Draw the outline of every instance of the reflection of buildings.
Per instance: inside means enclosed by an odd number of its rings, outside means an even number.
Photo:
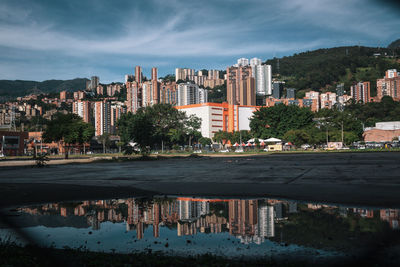
[[[355,208],[354,207],[353,212],[358,214],[362,217],[367,218],[372,218],[374,217],[374,213],[373,210],[357,208]]]
[[[159,226],[164,225],[173,230],[176,226],[177,236],[194,235],[201,233],[219,233],[227,231],[245,244],[252,243],[261,244],[267,238],[271,238],[279,235],[275,224],[294,216],[293,213],[298,213],[297,203],[278,200],[264,199],[231,199],[227,200],[219,199],[203,199],[187,198],[146,200],[130,198],[125,200],[86,201],[76,204],[47,204],[42,206],[25,208],[20,210],[34,215],[49,214],[58,214],[63,217],[76,216],[85,217],[88,225],[94,230],[100,229],[101,223],[106,221],[126,223],[126,231],[136,231],[136,239],[143,239],[145,230],[152,225],[153,236],[157,238],[161,236]],[[300,210],[304,209],[313,210],[319,209],[334,214],[337,210],[341,216],[346,217],[349,212],[366,219],[374,218],[374,210],[355,208],[345,208],[316,204],[308,204],[300,207]],[[391,209],[379,210],[380,219],[389,223],[390,227],[394,229],[399,229],[400,214],[399,210]]]
[[[248,237],[255,236],[258,220],[258,205],[257,200],[230,200],[229,203],[229,233],[240,238],[242,242],[248,243],[250,241]]]
[[[384,209],[380,210],[380,216],[381,220],[386,221],[389,223],[391,228],[394,229],[399,229],[400,215],[400,213],[398,209]]]

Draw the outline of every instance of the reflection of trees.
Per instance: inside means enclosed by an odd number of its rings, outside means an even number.
[[[390,240],[400,240],[400,232],[393,232],[388,223],[380,219],[378,212],[374,213],[372,218],[364,217],[364,213],[356,209],[350,209],[344,217],[343,211],[337,208],[323,207],[312,209],[300,204],[299,206],[301,212],[289,214],[287,221],[283,221],[279,223],[279,227],[276,227],[276,237],[271,240],[281,242],[317,248],[328,248],[345,251],[350,248],[354,250],[358,248],[372,246],[380,242],[386,243],[388,236]],[[279,239],[283,236],[283,240]]]

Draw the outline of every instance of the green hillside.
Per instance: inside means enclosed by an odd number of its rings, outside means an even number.
[[[334,89],[336,83],[341,82],[345,83],[345,88],[347,91],[352,83],[358,81],[371,81],[371,92],[372,96],[376,95],[376,79],[384,76],[386,70],[392,68],[400,69],[399,58],[400,52],[400,48],[393,49],[352,46],[353,47],[340,47],[310,51],[305,52],[286,57],[267,60],[266,63],[272,65],[273,75],[286,81],[286,87],[294,87],[304,92],[309,90],[326,91],[330,91]]]
[[[0,80],[0,96],[13,96],[11,97],[23,96],[32,93],[36,93],[40,92],[47,93],[57,93],[64,90],[72,92],[73,91],[84,90],[86,87],[86,82],[89,79],[83,78],[77,78],[70,80],[48,80],[41,82],[34,81],[12,80]]]
[[[388,46],[389,49],[393,49],[400,48],[400,39],[396,39],[398,40],[394,41],[390,44]]]

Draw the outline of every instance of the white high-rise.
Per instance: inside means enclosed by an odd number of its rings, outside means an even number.
[[[194,104],[206,103],[208,100],[208,91],[204,89],[199,88],[197,84],[193,84],[188,82],[188,83],[178,85],[178,93],[177,106],[182,106]]]
[[[255,79],[256,87],[256,94],[259,95],[272,95],[272,72],[271,65],[262,65],[262,63],[261,59],[256,58],[252,58],[250,61],[250,65],[252,68],[252,75]]]
[[[241,58],[237,60],[237,66],[248,66],[249,64],[249,60],[245,58]]]

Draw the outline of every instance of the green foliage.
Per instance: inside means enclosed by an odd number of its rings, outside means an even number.
[[[394,41],[388,45],[388,48],[390,49],[394,49],[398,48],[396,49],[400,48],[400,39],[398,39]]]
[[[231,140],[233,136],[233,134],[225,131],[221,131],[221,130],[214,134],[214,141],[223,145],[224,145],[229,141],[227,140]]]
[[[73,144],[77,143],[81,144],[84,142],[88,142],[94,135],[94,127],[91,125],[82,121],[82,118],[75,114],[67,114],[57,113],[52,121],[48,123],[43,135],[45,142],[59,141],[63,140],[67,144]]]
[[[235,143],[241,144],[239,143],[247,143],[248,140],[252,138],[252,134],[249,131],[243,130],[239,131],[235,131],[231,134],[231,138],[229,139],[233,145]]]
[[[308,89],[317,90],[324,88],[328,85],[332,85],[338,82],[344,82],[347,90],[353,81],[362,80],[371,82],[372,95],[375,96],[376,79],[383,76],[386,70],[392,68],[400,69],[400,64],[394,59],[390,59],[383,56],[374,57],[374,53],[378,53],[392,55],[394,51],[384,48],[378,48],[354,46],[352,47],[339,47],[327,49],[320,49],[297,54],[292,56],[267,60],[266,63],[272,65],[273,74],[279,74],[286,82],[286,87],[293,87],[301,90]],[[279,61],[279,72],[278,69],[278,59]]]
[[[250,127],[255,137],[263,139],[270,138],[270,137],[281,138],[284,136],[287,131],[292,130],[300,129],[304,128],[313,124],[313,113],[307,108],[301,108],[295,105],[289,105],[279,104],[272,107],[267,108],[263,107],[258,110],[254,112],[253,116],[250,120]]]
[[[214,89],[208,88],[208,102],[219,103],[225,102],[226,100],[227,94],[227,90],[226,83],[222,84],[224,85],[220,85],[213,88]]]
[[[199,143],[204,147],[208,145],[211,145],[212,144],[212,140],[209,138],[205,137],[201,137],[199,140]]]
[[[164,77],[160,79],[163,79],[163,81],[168,82],[175,82],[175,75],[171,74],[169,74]]]
[[[311,139],[311,137],[307,131],[302,129],[298,129],[294,130],[291,130],[287,131],[283,137],[284,140],[287,141],[292,142],[294,145],[299,146],[304,145],[302,144],[310,143]]]
[[[82,118],[75,114],[66,114],[58,113],[54,115],[54,119],[48,122],[45,130],[43,134],[43,138],[45,142],[60,141],[64,141],[65,145],[78,144],[82,144],[91,140],[92,137],[94,136],[95,130],[93,126],[87,123],[83,122]],[[66,155],[67,158],[67,152]]]
[[[142,153],[146,153],[149,149],[161,147],[161,144],[167,145],[184,144],[187,140],[189,143],[194,139],[202,137],[198,130],[201,124],[201,120],[194,116],[187,117],[185,113],[176,109],[171,104],[158,104],[148,107],[139,109],[135,114],[129,113],[123,115],[117,123],[118,127],[118,134],[120,135],[122,143],[127,144],[132,141],[138,143]]]
[[[73,91],[84,90],[86,87],[86,81],[89,81],[85,78],[77,78],[72,80],[48,80],[41,82],[34,81],[12,80],[0,80],[0,95],[7,95],[16,97],[19,96],[23,96],[27,95],[31,93],[47,93],[65,91]]]
[[[111,145],[110,134],[108,133],[103,133],[102,135],[98,136],[98,141],[100,141],[100,142],[103,146],[103,153],[106,153],[106,148],[107,148]]]
[[[191,144],[192,138],[196,137],[200,138],[201,137],[201,133],[197,130],[199,130],[201,126],[201,119],[197,117],[194,115],[190,115],[189,117],[185,119],[184,124],[184,131],[187,136],[188,136],[189,140],[189,146],[191,146]]]

